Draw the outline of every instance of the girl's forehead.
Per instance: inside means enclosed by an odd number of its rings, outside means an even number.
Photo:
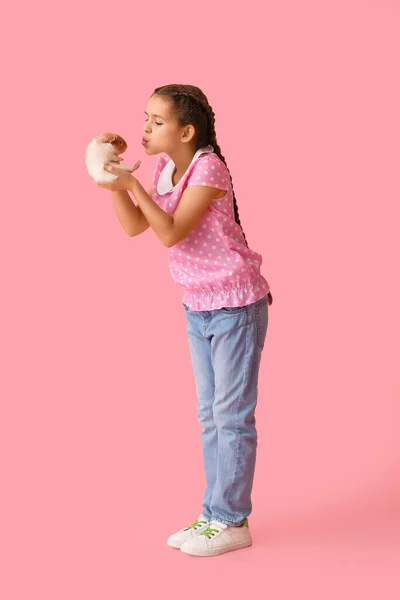
[[[168,119],[168,118],[172,118],[170,101],[160,97],[154,96],[149,99],[147,105],[146,112]]]

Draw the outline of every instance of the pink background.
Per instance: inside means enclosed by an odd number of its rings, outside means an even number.
[[[2,104],[1,333],[0,478],[1,560],[0,597],[5,600],[77,600],[230,597],[287,599],[398,598],[400,593],[399,276],[400,5],[399,0],[275,2],[170,2],[143,3],[1,4]],[[199,512],[205,485],[195,395],[180,288],[170,279],[166,249],[150,229],[137,238],[127,238],[115,215],[110,193],[95,186],[84,167],[85,145],[102,130],[116,130],[126,137],[129,146],[124,163],[143,162],[136,176],[148,189],[156,157],[146,156],[140,143],[146,103],[154,88],[169,83],[190,83],[203,88],[216,114],[217,137],[232,175],[242,224],[250,245],[264,256],[263,271],[274,297],[260,376],[257,421],[259,444],[250,523],[253,547],[210,559],[192,557],[166,546],[169,534],[193,521]]]

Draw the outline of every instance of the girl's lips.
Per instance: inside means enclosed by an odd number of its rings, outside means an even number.
[[[145,145],[149,142],[147,140],[143,139],[142,140],[142,145]]]

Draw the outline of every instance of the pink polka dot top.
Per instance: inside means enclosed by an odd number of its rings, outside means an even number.
[[[209,186],[226,191],[225,196],[212,201],[198,224],[187,237],[168,249],[168,263],[173,280],[184,288],[182,301],[192,310],[214,310],[223,307],[232,307],[250,304],[265,296],[269,291],[269,285],[260,272],[262,256],[246,246],[241,227],[235,222],[232,187],[229,173],[225,165],[214,151],[213,146],[209,145],[196,152],[189,167],[178,183],[174,186],[171,179],[175,168],[174,162],[166,155],[160,155],[154,168],[152,199],[168,214],[172,215],[176,209],[184,190],[189,186]]]

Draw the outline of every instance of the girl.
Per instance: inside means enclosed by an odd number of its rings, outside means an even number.
[[[268,305],[273,304],[267,281],[260,273],[262,256],[250,248],[241,226],[230,174],[216,138],[214,113],[206,97],[198,87],[187,85],[167,85],[155,89],[146,106],[143,143],[147,155],[163,154],[158,158],[154,172],[152,188],[146,191],[135,177],[108,165],[106,169],[119,176],[112,184],[97,184],[111,190],[117,216],[128,236],[136,236],[150,227],[167,248],[170,271],[174,280],[183,287],[183,306],[186,312],[189,346],[195,381],[206,479],[206,486],[201,513],[191,525],[171,535],[167,544],[192,555],[213,556],[252,545],[248,517],[252,510],[251,495],[255,466],[257,439],[254,414],[257,401],[259,366],[268,326]],[[132,202],[128,192],[132,193],[138,204]]]

